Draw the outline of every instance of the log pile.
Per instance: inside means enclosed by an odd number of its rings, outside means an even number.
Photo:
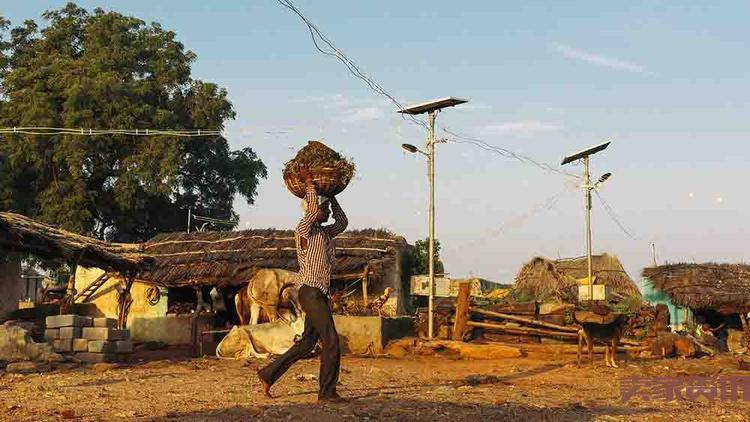
[[[455,316],[453,320],[452,339],[460,341],[471,337],[468,332],[475,331],[472,335],[476,337],[478,333],[487,340],[496,340],[498,334],[505,337],[506,342],[509,337],[519,337],[519,342],[523,342],[520,337],[532,338],[538,342],[540,338],[547,338],[562,341],[577,341],[578,327],[547,321],[541,318],[539,314],[540,310],[535,303],[494,305],[485,309],[477,307],[471,305],[469,295],[469,284],[461,284],[456,302]],[[564,314],[569,310],[569,306],[562,305],[545,309],[546,315],[556,315],[560,316],[559,320],[564,320]]]

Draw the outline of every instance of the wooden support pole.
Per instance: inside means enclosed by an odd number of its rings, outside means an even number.
[[[456,314],[452,334],[452,339],[455,341],[463,341],[464,334],[466,330],[467,323],[470,315],[470,297],[471,283],[460,283],[458,295],[456,301]]]
[[[746,349],[750,349],[750,328],[748,324],[745,312],[740,312],[739,315],[743,330],[743,337],[745,341],[745,345]]]
[[[366,308],[368,305],[368,287],[369,269],[370,271],[369,265],[367,265],[364,270],[362,277],[362,281],[363,303]]]
[[[506,314],[475,308],[470,308],[470,311],[484,316],[498,318],[507,320],[551,329],[561,331],[577,333],[579,329],[575,327],[563,326],[556,324],[550,323],[529,318]]]
[[[125,284],[123,288],[118,290],[118,316],[117,327],[120,329],[127,329],[127,321],[130,308],[133,302],[132,296],[130,292],[134,280],[134,276],[128,274],[125,278]]]
[[[465,325],[472,327],[476,327],[505,332],[510,334],[533,335],[549,337],[561,337],[576,338],[578,337],[577,333],[557,331],[553,331],[541,329],[521,327],[512,327],[505,325],[471,321],[467,321]]]

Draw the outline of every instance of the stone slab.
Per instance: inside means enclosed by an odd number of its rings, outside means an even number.
[[[59,329],[45,329],[44,335],[46,340],[51,341],[60,338],[59,333]]]
[[[92,324],[92,318],[78,315],[70,314],[64,315],[54,315],[46,317],[46,328],[74,327],[90,327]]]
[[[121,354],[128,354],[133,353],[133,342],[130,340],[123,340],[121,341],[117,341],[116,344],[116,353]]]
[[[75,353],[74,357],[85,363],[112,363],[117,362],[118,358],[115,354],[107,353],[91,353],[88,352],[84,353]]]
[[[73,339],[54,339],[53,342],[53,348],[55,352],[62,353],[69,353],[73,351]]]
[[[129,334],[129,330],[115,329],[108,328],[104,327],[87,327],[83,329],[83,338],[91,340],[108,340],[112,341],[121,340],[126,340],[130,338]]]
[[[413,317],[349,316],[334,315],[335,326],[339,335],[341,349],[344,354],[382,354],[388,341],[413,335],[415,331]]]
[[[112,328],[112,329],[116,328],[117,320],[112,318],[94,318],[93,321],[93,327],[106,328]]]
[[[73,339],[73,351],[76,352],[87,352],[88,348],[89,340],[80,338],[75,338],[77,339]]]
[[[59,339],[74,339],[82,337],[82,327],[74,326],[70,327],[63,327],[59,328]]]
[[[46,372],[50,370],[50,365],[42,363],[32,362],[24,361],[26,362],[16,362],[8,364],[5,370],[7,373],[26,374],[37,373],[42,372]]]
[[[95,353],[114,353],[117,348],[116,342],[112,341],[94,340],[88,341],[88,352]]]

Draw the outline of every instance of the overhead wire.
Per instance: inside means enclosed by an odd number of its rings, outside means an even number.
[[[641,240],[631,232],[620,220],[612,208],[608,203],[601,195],[597,190],[593,190],[595,194],[602,204],[602,205],[606,212],[612,220],[625,235],[632,240]]]
[[[317,26],[313,23],[289,0],[277,0],[278,3],[290,10],[302,20],[307,27],[314,45],[317,50],[323,54],[336,58],[343,63],[354,76],[365,82],[370,89],[376,93],[385,97],[401,111],[405,108],[393,95],[389,93],[371,77],[366,74],[328,38],[322,32]],[[456,143],[470,144],[485,150],[493,152],[505,157],[517,160],[523,163],[532,165],[546,171],[571,177],[580,178],[579,176],[533,159],[532,158],[486,142],[480,139],[468,137],[442,127],[443,131],[458,139],[447,140]],[[402,113],[402,117],[428,130],[426,122],[411,115]],[[323,48],[320,43],[324,44],[330,51]]]
[[[372,78],[363,72],[358,65],[342,52],[331,40],[327,38],[317,26],[313,23],[289,0],[277,0],[278,3],[295,13],[306,25],[310,34],[313,43],[316,49],[323,54],[336,58],[344,64],[352,75],[363,81],[374,92],[385,97],[401,111],[405,108],[399,101]],[[426,129],[428,124],[424,121],[412,115],[402,113],[403,118]],[[319,41],[324,44],[331,51],[328,51],[319,45]]]
[[[113,129],[73,128],[45,127],[26,127],[0,128],[0,134],[47,135],[45,136],[58,135],[68,135],[89,136],[112,135],[145,136],[160,136],[193,137],[221,136],[222,131],[213,129]]]
[[[458,143],[471,144],[488,151],[496,153],[507,158],[511,158],[523,163],[532,165],[545,171],[579,179],[582,176],[558,168],[546,163],[541,162],[525,155],[514,152],[505,148],[490,144],[480,139],[460,134],[446,127],[441,127],[441,130],[447,134],[457,139],[445,139],[449,142]]]

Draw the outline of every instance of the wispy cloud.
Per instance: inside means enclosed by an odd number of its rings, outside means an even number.
[[[480,128],[480,132],[485,135],[500,135],[504,136],[513,135],[528,135],[541,132],[546,132],[559,130],[563,128],[563,126],[556,123],[546,122],[535,120],[524,120],[520,121],[512,121],[489,124]]]
[[[385,113],[380,107],[363,107],[351,109],[343,113],[338,119],[340,121],[346,123],[358,123],[362,122],[382,119],[385,115]]]
[[[582,50],[563,44],[554,44],[552,48],[569,58],[583,61],[600,66],[612,69],[637,73],[651,73],[642,65],[613,57],[604,56]]]

